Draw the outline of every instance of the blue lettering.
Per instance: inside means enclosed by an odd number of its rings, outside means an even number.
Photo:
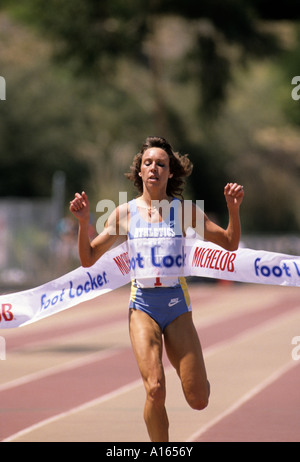
[[[161,267],[161,264],[160,263],[155,261],[155,248],[158,246],[155,246],[151,248],[151,259],[153,266],[160,267]]]
[[[281,277],[282,275],[282,271],[280,267],[278,266],[274,266],[272,269],[272,273],[273,273],[275,277]]]
[[[134,270],[135,268],[135,258],[133,257],[129,260],[129,265],[131,271],[131,269]]]
[[[91,286],[91,290],[97,289],[98,288],[95,280],[97,278],[92,278],[89,272],[87,272],[88,275],[90,280]]]
[[[144,259],[141,255],[140,252],[138,252],[136,257],[131,257],[133,258],[129,259],[129,270],[134,270],[136,266],[137,263],[139,267],[140,268],[144,268]]]
[[[300,278],[300,270],[296,262],[293,262],[297,272],[297,274]]]
[[[87,293],[93,290],[97,289],[108,283],[107,274],[105,271],[101,274],[99,274],[93,278],[89,272],[87,272],[89,279],[83,284],[79,284],[75,287],[72,280],[69,281],[68,297],[72,299],[81,296],[84,292]],[[64,287],[59,294],[58,293],[52,297],[47,298],[47,294],[46,293],[41,296],[41,305],[40,310],[45,310],[49,308],[49,306],[53,306],[59,303],[64,301],[65,289]]]
[[[266,266],[262,266],[260,269],[260,270],[263,276],[264,275],[265,277],[269,277],[271,272],[269,268]]]
[[[104,270],[103,274],[103,278],[106,285],[108,282],[108,280],[106,278],[106,273]]]
[[[50,300],[48,299],[46,304],[44,301],[45,297],[46,299],[46,294],[43,294],[41,298],[41,309],[47,309],[50,303]]]
[[[47,294],[43,294],[41,297],[41,305],[40,310],[46,310],[50,305],[53,306],[57,303],[63,301],[64,293],[65,293],[65,289],[63,288],[60,294],[56,294],[54,297],[50,298],[47,299]]]
[[[184,247],[182,247],[182,254],[178,254],[176,257],[171,255],[165,255],[162,259],[161,264],[156,257],[155,250],[156,247],[159,247],[154,245],[151,249],[151,257],[152,265],[157,267],[166,266],[164,267],[169,268],[175,265],[176,263],[176,266],[180,267],[185,265],[185,258],[186,256],[184,252]]]
[[[59,298],[57,295],[56,296],[55,295],[51,301],[51,305],[54,306],[57,302]]]
[[[63,300],[63,297],[65,290],[63,287],[60,297],[60,302],[64,301]]]
[[[88,272],[87,273],[89,279],[83,285],[79,284],[76,289],[76,296],[81,296],[83,292],[87,293],[91,291],[91,290],[95,290],[104,285],[102,284],[107,284],[108,282],[106,275],[107,275],[105,271],[101,274],[99,274],[94,277]],[[70,298],[74,298],[74,290],[72,293],[73,285],[71,280],[70,283],[70,289],[69,294]]]
[[[142,268],[144,268],[144,259],[141,255],[139,251],[136,258],[136,262],[137,261],[139,267]]]
[[[185,261],[186,255],[184,252],[184,246],[182,246],[182,254],[177,255],[177,256],[175,260],[177,266],[180,267],[185,265]]]
[[[256,258],[255,262],[254,263],[255,270],[256,276],[259,276],[258,269],[259,269],[258,264],[258,263],[261,259],[260,258]]]
[[[73,284],[71,280],[69,283],[70,284],[69,293],[69,298],[73,298],[75,297],[75,293],[74,295],[72,294]]]
[[[84,290],[86,294],[87,293],[91,290],[90,287],[88,287],[90,284],[89,280],[88,282],[87,280],[84,286]]]
[[[163,257],[163,265],[168,268],[173,266],[174,264],[174,258],[170,255],[166,255],[168,256]]]
[[[82,285],[78,285],[76,291],[76,293],[77,297],[81,296],[83,292],[83,287]]]
[[[265,277],[270,277],[272,272],[272,275],[278,278],[281,277],[284,272],[287,277],[291,277],[291,273],[290,268],[285,262],[283,263],[282,268],[280,266],[276,265],[270,267],[266,265],[260,266],[259,265],[261,258],[256,258],[255,262],[254,263],[255,274],[259,277],[261,275]],[[298,272],[299,277],[300,273],[295,263],[294,261],[294,263]]]
[[[183,256],[182,255],[178,255],[175,260],[176,265],[179,267],[181,267],[183,265],[182,260],[183,260]]]
[[[288,277],[291,277],[290,269],[285,262],[283,265],[283,269]]]

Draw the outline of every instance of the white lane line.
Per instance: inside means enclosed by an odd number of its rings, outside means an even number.
[[[34,430],[60,419],[93,406],[114,398],[135,388],[141,385],[142,381],[139,379],[107,394],[78,406],[69,410],[41,421],[14,434],[1,441],[4,442],[9,442]],[[221,341],[204,350],[205,356],[216,354],[219,349],[223,350],[223,348],[229,346],[237,341],[241,341],[264,330],[269,328],[271,326],[281,323],[283,318],[288,318],[292,312],[290,312],[266,321],[256,326],[236,335],[228,340]],[[172,369],[172,365],[165,368],[165,373]],[[228,411],[224,411],[224,413],[220,414],[220,418],[226,413]],[[83,357],[81,361],[85,361]],[[199,432],[203,432],[201,428]],[[192,436],[197,434],[199,433],[194,433]],[[252,394],[252,391],[248,392]],[[218,416],[214,420],[218,419]],[[188,441],[191,441],[190,437]],[[242,404],[241,402],[238,407]]]
[[[31,381],[35,381],[49,376],[91,363],[121,352],[121,348],[112,347],[111,349],[99,352],[96,352],[78,359],[73,360],[58,366],[54,366],[41,371],[39,371],[29,374],[2,384],[0,384],[0,392],[12,388],[23,385]],[[217,323],[226,321],[232,317],[234,322],[235,313],[230,313],[229,315],[225,315],[216,319],[210,319],[203,323],[203,319],[197,322],[194,321],[196,329],[200,329],[200,340],[201,338],[201,330],[205,327],[211,326]],[[117,321],[110,324],[94,328],[94,327],[84,330],[90,332],[97,331],[111,327],[122,327],[125,321]],[[206,356],[212,354],[220,348],[227,344],[228,340],[217,342],[213,345],[205,349]],[[238,339],[248,333],[252,334],[252,328],[247,329],[247,330],[232,336],[230,340]],[[71,332],[59,338],[60,341],[65,341],[73,337],[73,333]],[[38,346],[42,344],[37,341],[30,344],[30,348],[35,345]],[[266,324],[271,320],[267,320],[259,325],[264,329]],[[58,339],[52,341],[46,340],[50,345]],[[278,316],[274,317],[274,321],[275,323]],[[258,329],[257,325],[254,329]],[[27,344],[25,348],[29,347]]]
[[[185,442],[194,442],[202,435],[211,428],[225,418],[234,412],[244,404],[268,386],[277,380],[283,375],[294,367],[299,366],[295,361],[291,361],[280,368],[260,383],[254,387],[245,394],[231,406],[202,427],[198,431],[193,433]]]
[[[45,345],[48,347],[52,345],[57,345],[58,342],[63,343],[74,339],[74,335],[85,335],[89,334],[98,333],[104,330],[112,329],[116,329],[128,323],[124,321],[109,321],[109,322],[99,325],[87,327],[84,327],[80,330],[73,330],[74,326],[70,326],[69,331],[64,333],[58,334],[55,333],[55,326],[50,326],[45,332],[52,331],[53,335],[49,338],[42,338],[30,341],[22,345],[21,343],[9,349],[9,353],[13,353],[17,351],[22,350],[29,351],[36,347],[41,348]],[[44,333],[42,331],[41,335]]]
[[[44,370],[39,371],[29,374],[23,376],[0,385],[0,392],[26,384],[34,381],[42,379],[55,374],[60,373],[83,366],[87,365],[94,362],[99,361],[120,353],[124,349],[118,348],[112,348],[85,356],[84,357],[75,359],[66,363],[51,367]]]
[[[17,438],[25,435],[50,423],[52,423],[60,419],[85,410],[91,407],[96,406],[116,397],[122,394],[132,390],[142,385],[142,381],[143,380],[139,379],[104,395],[98,398],[96,398],[83,404],[73,408],[69,410],[53,416],[30,426],[2,440],[2,442],[10,442]]]

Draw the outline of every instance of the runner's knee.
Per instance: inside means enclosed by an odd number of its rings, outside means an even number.
[[[149,380],[148,379],[146,388],[147,390],[147,398],[155,404],[158,405],[162,404],[163,405],[165,403],[166,393],[165,387],[163,383],[159,380]]]
[[[201,410],[205,409],[208,405],[209,401],[210,389],[210,384],[207,380],[207,389],[205,390],[201,390],[197,393],[195,393],[191,394],[188,398],[188,402],[191,408],[197,410]]]

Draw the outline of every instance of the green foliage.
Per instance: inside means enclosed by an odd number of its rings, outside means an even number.
[[[67,176],[68,196],[72,196],[75,191],[85,189],[95,203],[105,196],[117,202],[119,191],[133,191],[123,176],[146,135],[155,134],[167,137],[177,151],[189,153],[194,164],[194,172],[189,180],[186,197],[205,200],[206,211],[225,225],[226,210],[223,195],[224,183],[235,180],[244,184],[246,195],[242,211],[243,229],[247,231],[298,232],[300,228],[299,213],[299,163],[295,147],[299,141],[293,130],[293,124],[300,122],[299,104],[291,99],[291,77],[298,74],[299,39],[284,47],[281,32],[268,23],[266,4],[263,0],[211,0],[183,2],[178,0],[153,1],[123,0],[24,0],[20,2],[5,0],[4,7],[15,20],[26,25],[31,38],[21,57],[12,50],[1,70],[7,81],[7,101],[0,105],[0,147],[1,195],[37,196],[50,194],[52,175],[57,170],[64,170]],[[36,53],[39,43],[47,44],[49,51]],[[16,37],[20,31],[16,25],[9,37]],[[269,18],[276,16],[273,6]],[[22,37],[15,47],[21,48]],[[15,60],[13,66],[9,61],[13,55]]]
[[[38,0],[23,0],[22,6],[14,7],[12,2],[7,2],[15,15],[38,28],[41,32],[54,40],[56,45],[56,57],[60,62],[69,63],[73,71],[81,74],[102,76],[112,70],[114,58],[125,55],[129,56],[137,52],[144,34],[145,24],[144,9],[139,1],[133,0],[126,2],[119,0],[112,1],[108,0],[90,0],[86,1],[76,0],[52,0],[45,2]]]
[[[62,82],[57,82],[46,69],[39,65],[35,67],[17,74],[5,73],[7,81],[9,82],[7,98],[4,104],[0,105],[1,128],[0,141],[0,169],[1,173],[0,190],[0,196],[20,196],[27,197],[50,196],[53,174],[58,170],[64,171],[67,178],[67,193],[71,193],[70,189],[79,188],[89,175],[89,169],[85,164],[76,154],[78,139],[76,128],[80,122],[74,113],[74,108],[78,102],[74,96]]]
[[[151,58],[145,48],[145,43],[153,33],[157,18],[175,14],[189,21],[194,30],[195,42],[192,57],[196,65],[191,67],[194,72],[189,77],[199,79],[199,92],[202,109],[209,114],[225,100],[227,86],[230,79],[230,71],[233,64],[230,55],[224,52],[225,46],[238,45],[242,60],[247,56],[266,56],[278,50],[278,43],[274,35],[259,28],[256,19],[260,16],[253,6],[234,0],[209,0],[185,2],[174,0],[143,1],[131,0],[125,2],[121,0],[49,0],[45,3],[41,0],[22,0],[22,6],[13,7],[13,2],[6,0],[16,15],[36,25],[40,31],[55,40],[56,57],[61,62],[71,65],[72,71],[98,78],[110,78],[115,69],[115,59],[125,56],[151,69]]]

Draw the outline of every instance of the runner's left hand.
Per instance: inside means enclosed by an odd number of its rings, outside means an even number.
[[[241,204],[243,200],[244,195],[244,191],[243,186],[240,185],[236,183],[227,183],[224,189],[224,193],[228,208],[229,207],[239,207]]]

